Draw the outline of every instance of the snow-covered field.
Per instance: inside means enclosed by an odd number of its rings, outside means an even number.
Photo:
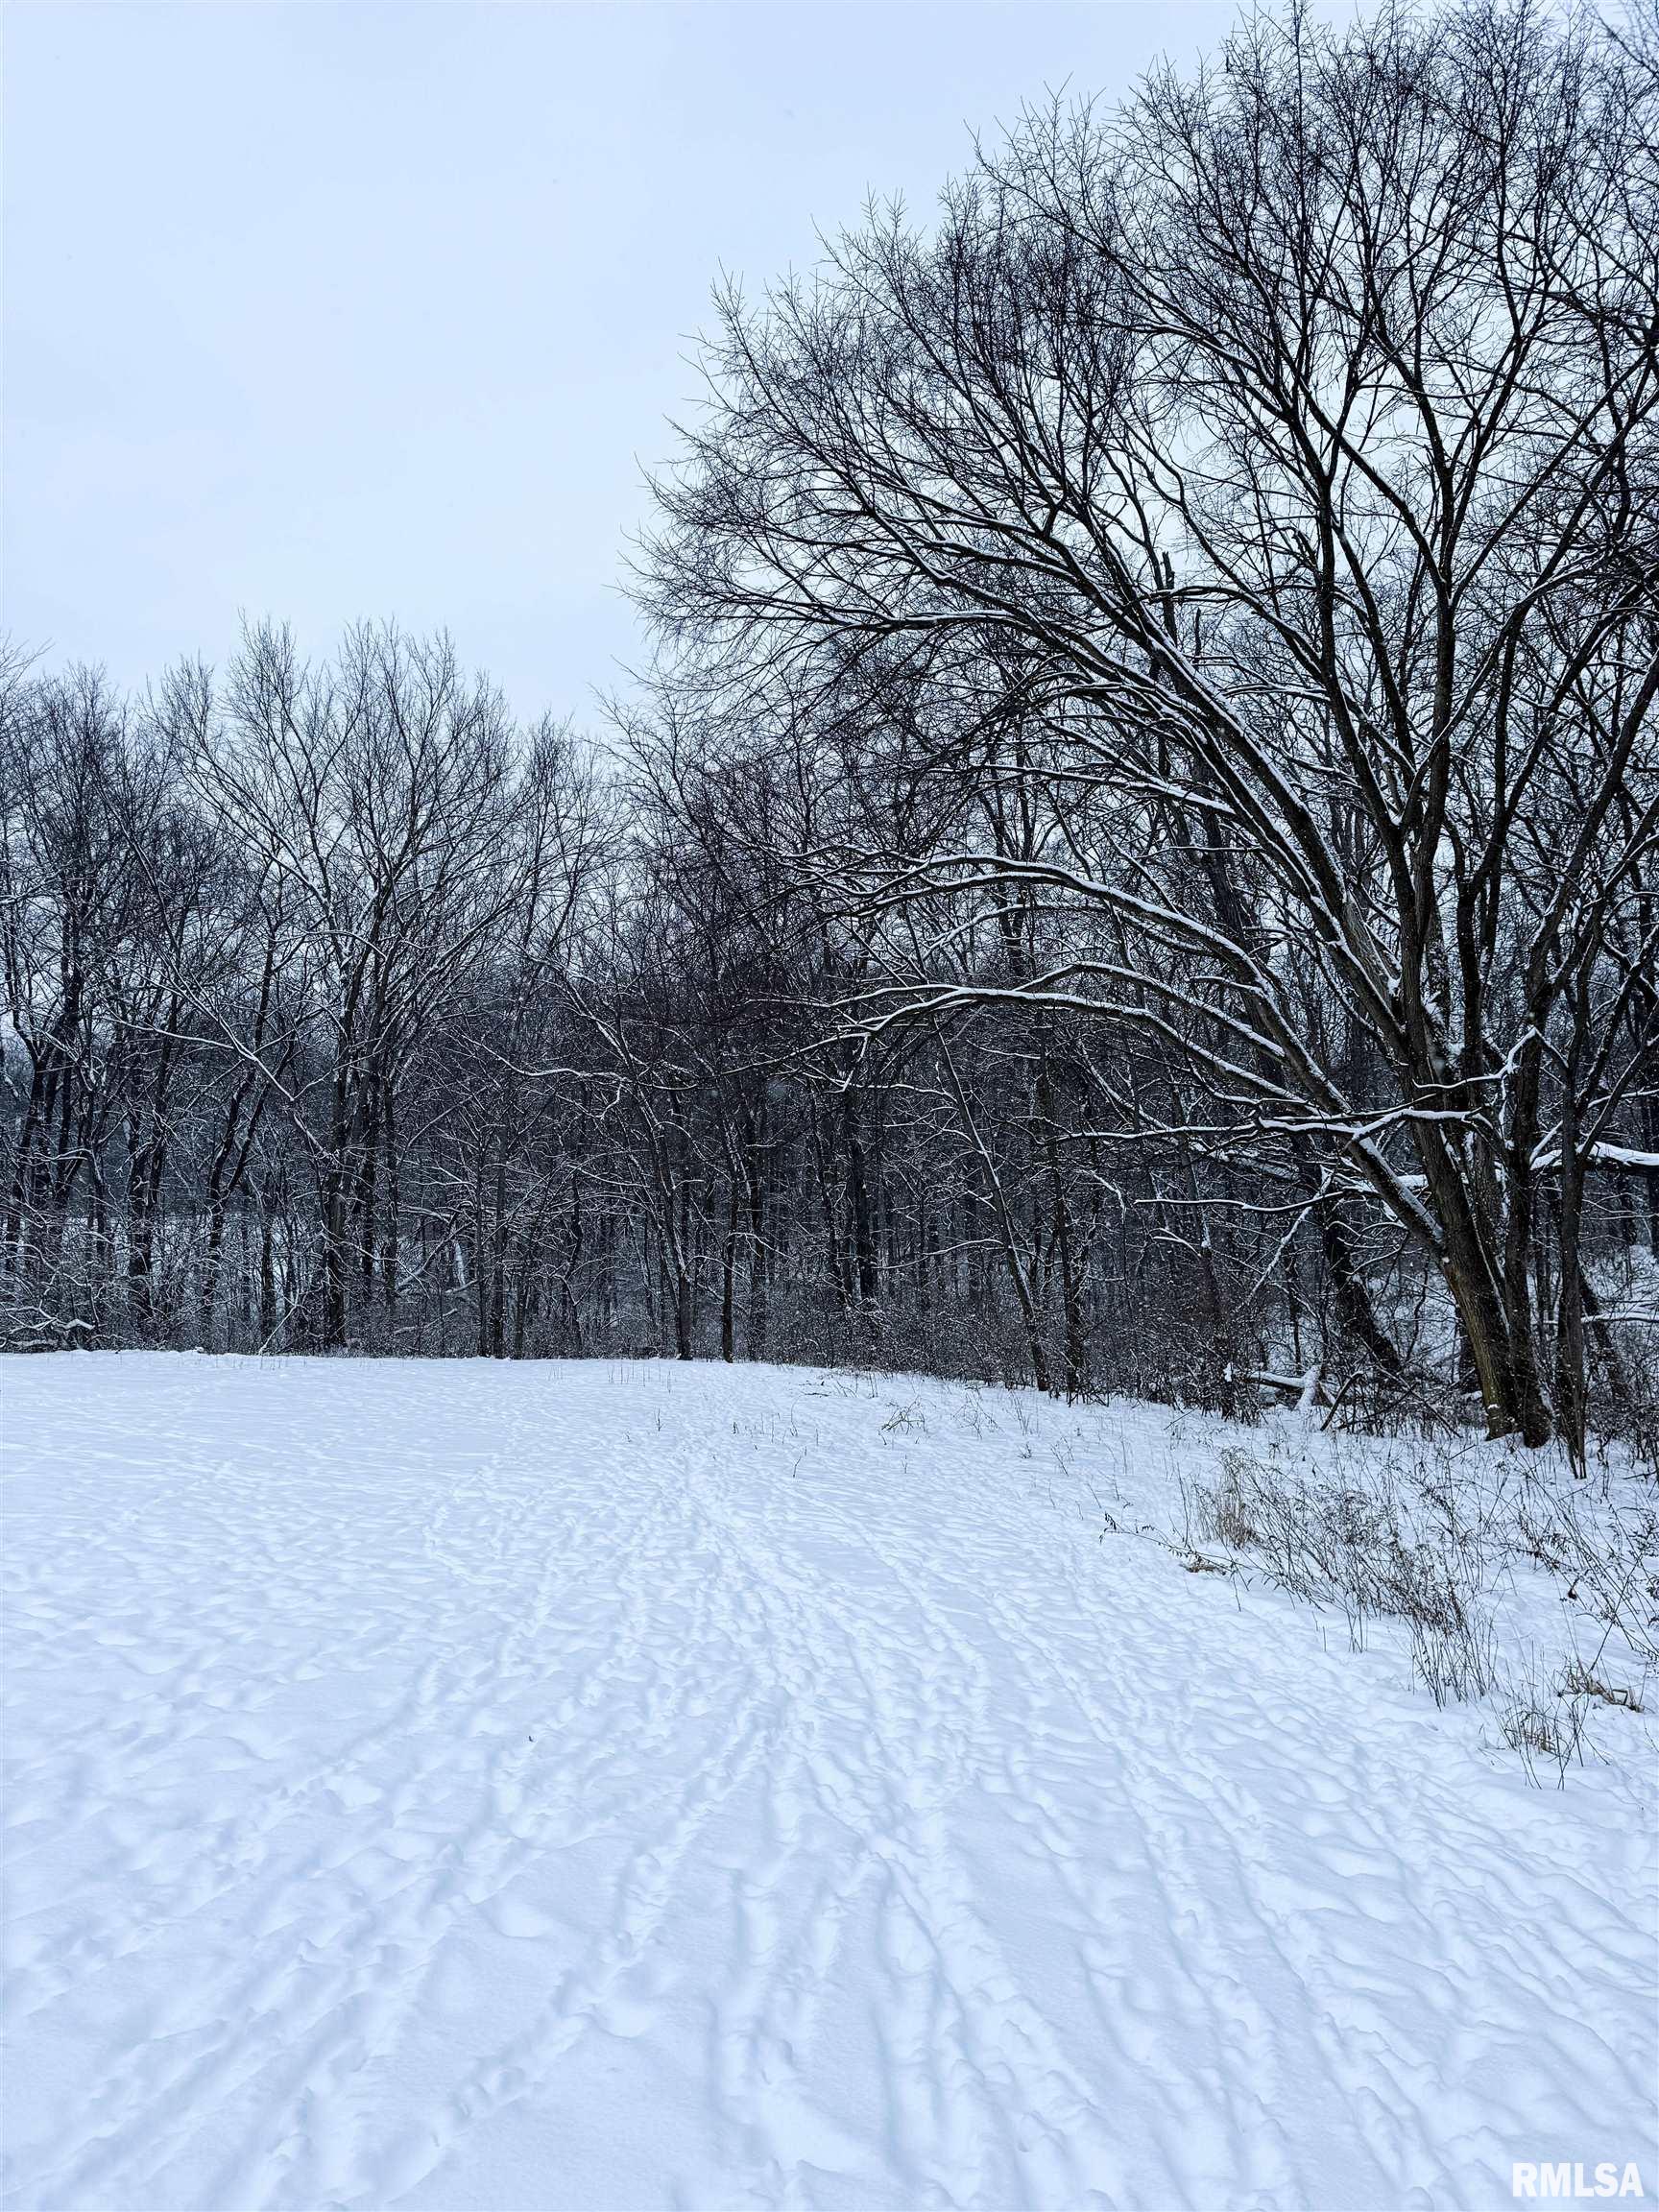
[[[1562,1790],[1531,1788],[1481,1706],[1433,1708],[1386,1626],[1355,1653],[1340,1623],[1262,1588],[1190,1572],[1149,1536],[1102,1534],[1097,1494],[1148,1525],[1181,1469],[1214,1469],[1214,1431],[1144,1409],[1069,1410],[1023,1395],[777,1369],[256,1361],[120,1355],[6,1361],[6,2203],[38,2208],[446,2207],[1444,2207],[1509,2204],[1512,2160],[1634,2161],[1658,2192],[1652,1753],[1646,1718],[1609,1712],[1593,1761]]]

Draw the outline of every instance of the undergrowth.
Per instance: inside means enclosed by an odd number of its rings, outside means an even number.
[[[1372,1622],[1398,1621],[1407,1630],[1412,1674],[1439,1707],[1494,1698],[1500,1736],[1533,1779],[1561,1781],[1586,1759],[1593,1710],[1642,1712],[1647,1679],[1659,1666],[1659,1510],[1644,1484],[1574,1480],[1563,1467],[1508,1455],[1453,1453],[1428,1446],[1362,1450],[1334,1437],[1324,1450],[1303,1450],[1275,1435],[1222,1448],[1213,1477],[1181,1479],[1181,1557],[1193,1572],[1252,1572],[1301,1602],[1341,1611],[1354,1647],[1363,1649]],[[1531,1649],[1519,1667],[1504,1661],[1494,1608],[1518,1573],[1535,1569],[1549,1575],[1569,1611],[1575,1647],[1559,1667],[1545,1667]],[[1585,1623],[1599,1639],[1586,1655],[1575,1641]]]

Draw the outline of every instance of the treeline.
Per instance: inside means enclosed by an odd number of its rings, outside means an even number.
[[[4,1320],[12,1346],[151,1343],[239,1349],[547,1355],[614,1351],[875,1360],[1091,1387],[1225,1395],[1287,1320],[1291,1361],[1323,1356],[1350,1273],[1331,1296],[1315,1248],[1286,1266],[1255,1231],[1244,1180],[1168,1137],[1151,1068],[1121,1070],[1147,1092],[1141,1140],[1090,1126],[1108,1100],[1087,1026],[1042,1009],[872,1029],[855,1017],[858,930],[801,857],[805,759],[720,772],[643,736],[607,760],[556,724],[519,731],[488,685],[464,674],[449,644],[360,628],[329,661],[305,666],[286,632],[253,631],[219,676],[184,667],[134,702],[86,669],[39,678],[14,667],[4,694],[5,1166]],[[1006,913],[990,920],[972,963],[985,976],[1018,972],[1020,931]]]
[[[885,1362],[1247,1409],[1265,1392],[1466,1417],[1581,1450],[1590,1420],[1651,1421],[1644,1366],[1659,1250],[1659,184],[1651,45],[1484,3],[1338,34],[1255,17],[1198,77],[1159,76],[1114,114],[1058,106],[1028,117],[916,227],[890,211],[838,241],[810,279],[720,301],[707,391],[635,569],[657,657],[593,748],[553,721],[524,730],[446,643],[366,627],[313,662],[276,628],[123,700],[96,673],[9,673],[0,733],[0,910],[7,991],[0,1322],[9,1341],[523,1355],[624,1351]]]

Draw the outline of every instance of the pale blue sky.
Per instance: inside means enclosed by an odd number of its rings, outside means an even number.
[[[1184,59],[1222,36],[1234,10],[1201,4],[686,5],[46,5],[12,0],[4,12],[4,627],[52,659],[93,658],[132,685],[183,650],[224,656],[241,610],[291,618],[315,648],[359,614],[450,628],[465,657],[493,670],[520,709],[586,712],[637,646],[634,618],[615,589],[622,539],[641,518],[640,468],[669,448],[664,420],[694,389],[685,357],[722,263],[754,284],[814,256],[814,230],[852,220],[869,189],[926,202],[982,130],[1052,84],[1121,90],[1163,50]]]

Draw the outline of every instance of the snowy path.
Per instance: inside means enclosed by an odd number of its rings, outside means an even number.
[[[1512,2158],[1637,2160],[1656,2191],[1652,1808],[1638,1768],[1546,1793],[1481,1750],[1474,1715],[1433,1713],[1388,1652],[1353,1653],[1304,1612],[1190,1575],[1149,1543],[1097,1540],[1077,1512],[1065,1410],[1005,1396],[770,1370],[249,1362],[124,1356],[5,1361],[8,2064],[3,2202],[35,2208],[449,2207],[1420,2206],[1507,2204]],[[1123,1450],[1167,1451],[1154,1416],[1130,1413]]]

